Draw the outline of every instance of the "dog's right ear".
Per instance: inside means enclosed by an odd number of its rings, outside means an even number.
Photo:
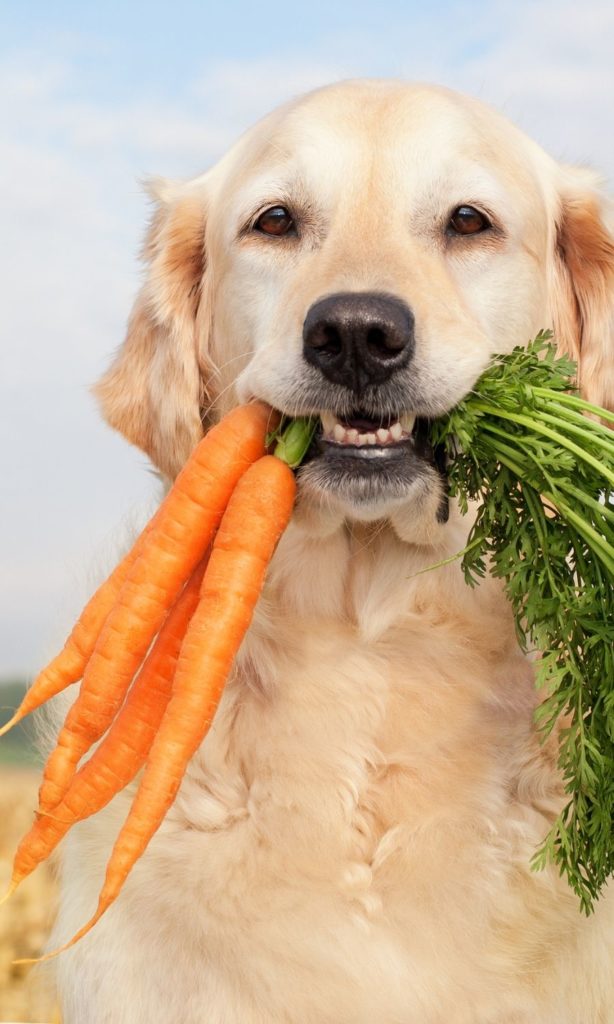
[[[601,191],[597,177],[590,172],[573,168],[563,168],[563,184],[560,192],[556,239],[555,271],[553,279],[553,315],[554,333],[560,349],[578,362],[579,381],[584,397],[596,404],[614,411],[614,207]]]
[[[147,266],[145,280],[132,312],[126,338],[109,370],[93,388],[107,422],[145,452],[164,475],[173,479],[203,434],[202,411],[205,403],[208,374],[206,351],[210,319],[206,291],[205,220],[205,200],[202,184],[180,185],[157,179],[147,187],[156,205],[143,250],[143,258]]]

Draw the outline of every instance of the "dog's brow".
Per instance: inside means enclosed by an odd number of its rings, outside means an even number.
[[[273,171],[250,180],[238,193],[236,199],[239,219],[242,224],[260,210],[264,209],[268,205],[282,205],[303,206],[307,200],[307,190],[304,180],[298,176],[276,175]]]
[[[237,195],[237,203],[240,210],[248,214],[271,199],[278,201],[291,198],[292,192],[292,183],[285,177],[268,174],[257,179],[253,179],[243,186]]]

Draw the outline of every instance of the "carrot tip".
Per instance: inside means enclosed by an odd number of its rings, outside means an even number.
[[[6,902],[10,898],[17,888],[19,883],[16,881],[12,881],[7,891],[0,899],[0,906]]]
[[[47,961],[57,956],[72,943],[68,943],[67,946],[60,947],[59,949],[43,955],[37,958],[20,958],[12,961],[12,965],[16,965],[20,966],[25,965],[33,965]]]
[[[14,714],[9,721],[4,724],[0,729],[0,738],[4,735],[25,716],[18,709]]]
[[[36,958],[23,958],[12,961],[14,965],[31,965],[48,961],[56,957],[70,948],[86,935],[97,922],[103,914],[106,907],[99,905],[98,909],[91,919],[67,942],[56,949]]]
[[[35,958],[20,958],[12,961],[13,965],[32,965],[48,961],[56,957],[74,944],[79,936],[75,936],[74,938],[64,945],[55,950],[54,950]]]

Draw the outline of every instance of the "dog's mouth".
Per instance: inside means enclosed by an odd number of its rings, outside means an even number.
[[[417,485],[440,481],[443,468],[439,452],[434,451],[429,439],[429,421],[409,412],[377,414],[361,409],[356,409],[348,413],[321,412],[319,425],[299,475],[307,487],[342,499],[355,506],[377,505],[404,500]]]
[[[413,440],[418,421],[414,414],[406,413],[397,416],[389,415],[375,418],[360,410],[355,410],[350,416],[339,418],[333,413],[325,412],[320,415],[321,427],[319,438],[321,443],[337,446],[341,449],[348,449],[351,456],[356,456],[359,450],[362,456],[380,458],[382,449],[395,448]]]

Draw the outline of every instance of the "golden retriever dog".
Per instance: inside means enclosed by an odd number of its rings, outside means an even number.
[[[107,422],[146,452],[166,480],[172,480],[206,427],[237,403],[259,398],[283,413],[320,416],[322,430],[310,460],[300,470],[297,509],[271,564],[263,595],[212,727],[186,775],[177,800],[112,908],[85,939],[56,961],[63,1024],[612,1024],[614,1020],[614,901],[605,895],[589,919],[555,868],[535,873],[529,863],[563,801],[554,741],[541,746],[533,723],[537,698],[530,663],[517,646],[509,607],[497,581],[467,588],[458,561],[419,576],[420,571],[463,547],[469,526],[446,496],[445,475],[425,438],[424,421],[448,410],[469,391],[492,357],[552,326],[561,349],[578,358],[583,392],[599,404],[614,404],[614,246],[605,203],[593,174],[559,165],[505,119],[481,103],[440,88],[389,81],[350,81],[324,88],[283,106],[256,125],[209,171],[188,183],[153,182],[155,211],[145,246],[146,276],[121,349],[96,391]],[[111,846],[129,807],[132,790],[73,832],[63,853],[61,906],[52,945],[67,940],[93,913]]]

